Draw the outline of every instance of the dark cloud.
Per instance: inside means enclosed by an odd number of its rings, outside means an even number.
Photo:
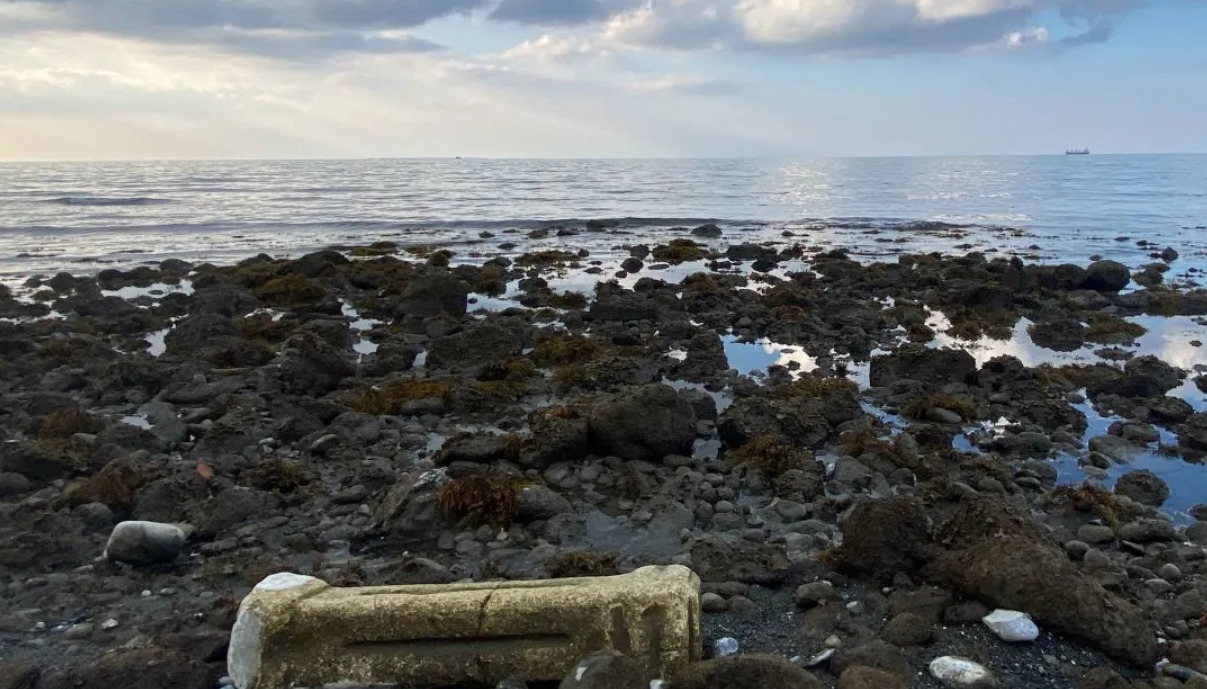
[[[21,25],[0,27],[0,33],[34,29],[56,29],[92,32],[159,41],[218,45],[246,52],[289,58],[317,57],[337,52],[424,52],[440,48],[435,43],[412,37],[386,38],[374,33],[411,29],[439,17],[484,8],[493,0],[32,0],[45,11],[40,18]]]
[[[603,20],[619,12],[631,9],[640,5],[640,0],[502,0],[489,15],[492,19],[533,25],[562,26],[576,25]]]

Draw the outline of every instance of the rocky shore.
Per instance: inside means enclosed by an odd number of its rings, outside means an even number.
[[[265,576],[287,570],[346,586],[604,575],[652,564],[686,564],[700,576],[707,650],[740,653],[667,679],[670,689],[738,686],[863,688],[975,686],[1135,689],[1207,685],[1207,503],[1198,463],[1207,455],[1207,379],[1138,346],[1153,322],[1204,325],[1207,291],[1162,284],[1177,251],[1154,247],[1154,263],[1135,271],[1107,259],[1076,265],[1036,265],[1002,257],[915,255],[870,265],[799,243],[727,244],[723,228],[703,226],[658,246],[625,245],[622,263],[558,249],[534,250],[512,259],[385,243],[332,249],[285,261],[262,255],[228,267],[171,260],[126,271],[34,278],[0,295],[0,689],[210,689],[226,682],[226,648],[239,601]],[[992,349],[1020,338],[1052,358],[1039,366]],[[622,687],[623,663],[599,662],[599,686]],[[1155,471],[1134,469],[1137,456],[1153,457]]]

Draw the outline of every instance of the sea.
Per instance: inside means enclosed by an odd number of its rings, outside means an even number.
[[[683,235],[679,228],[713,221],[727,230],[727,241],[786,241],[826,247],[841,246],[868,260],[916,251],[981,252],[1021,255],[1028,260],[1084,262],[1099,254],[1137,266],[1151,260],[1152,245],[1173,246],[1186,258],[1177,268],[1207,263],[1207,155],[1057,155],[1053,156],[868,158],[781,160],[565,160],[435,159],[0,163],[0,280],[13,283],[32,275],[66,270],[78,273],[174,258],[222,263],[261,253],[290,257],[329,246],[379,241],[450,246],[463,257],[500,253],[497,244],[516,243],[515,252],[531,248],[527,233],[539,228],[561,228],[539,243],[550,248],[562,244],[605,256],[621,251],[621,246]],[[582,233],[588,220],[615,220],[608,232]]]
[[[602,269],[549,278],[553,288],[591,293],[596,281],[611,278],[631,245],[685,236],[687,228],[710,222],[721,226],[726,236],[712,243],[763,242],[846,249],[859,261],[893,260],[898,254],[935,251],[1023,257],[1027,261],[1085,263],[1100,256],[1136,267],[1155,261],[1166,246],[1178,252],[1165,281],[1196,285],[1207,268],[1207,155],[1056,156],[1020,157],[888,158],[793,160],[544,160],[424,159],[79,163],[0,163],[0,280],[30,298],[20,286],[28,277],[65,271],[80,274],[176,258],[225,264],[260,253],[286,258],[326,247],[362,245],[377,241],[450,247],[457,262],[548,248],[588,251]],[[1194,380],[1207,372],[1207,318],[1142,316],[1128,318],[1148,331],[1129,350],[1135,355],[1153,354],[1189,373],[1184,383],[1169,394],[1185,399],[1197,411],[1207,411],[1207,394]],[[1107,486],[1130,469],[1148,468],[1169,481],[1174,493],[1164,508],[1181,522],[1207,494],[1207,467],[1168,457],[1154,443],[1093,479]],[[939,334],[931,346],[958,347],[973,353],[979,363],[1007,353],[1028,364],[1107,363],[1093,346],[1060,353],[1036,345],[1023,318],[1008,339],[957,340],[945,333],[945,315],[934,311],[930,324]],[[793,343],[745,342],[730,334],[722,338],[730,366],[757,379],[772,365],[796,364],[802,372],[817,367],[812,356]],[[1011,420],[997,419],[970,426],[956,440],[957,448],[975,452],[969,434],[999,434]],[[1081,402],[1090,426],[1082,441],[1107,432],[1119,420]],[[471,295],[471,311],[517,307],[511,284],[505,296]],[[1073,454],[1053,459],[1062,483],[1076,483],[1088,478]],[[113,295],[134,300],[189,289],[188,283],[115,291]],[[695,263],[639,273],[676,281],[703,266]],[[146,334],[152,357],[162,353],[165,330]],[[851,362],[852,377],[866,388],[869,362]],[[905,420],[869,406],[896,433]],[[359,332],[369,323],[350,310],[351,327]],[[1176,437],[1162,428],[1161,444],[1176,445]],[[357,352],[372,352],[375,346],[362,337]]]

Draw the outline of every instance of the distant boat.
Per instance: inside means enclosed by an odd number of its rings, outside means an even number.
[[[1066,155],[1089,155],[1091,151],[1087,148],[1075,148],[1066,150]]]

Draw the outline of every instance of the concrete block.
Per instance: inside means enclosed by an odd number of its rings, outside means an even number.
[[[381,587],[335,588],[316,578],[292,574],[275,574],[262,581],[242,602],[228,653],[228,672],[239,689],[279,689],[339,684],[451,686],[466,684],[493,685],[512,676],[535,680],[560,680],[585,657],[598,650],[616,650],[638,661],[651,677],[667,677],[701,657],[699,578],[683,566],[647,567],[616,577]]]

